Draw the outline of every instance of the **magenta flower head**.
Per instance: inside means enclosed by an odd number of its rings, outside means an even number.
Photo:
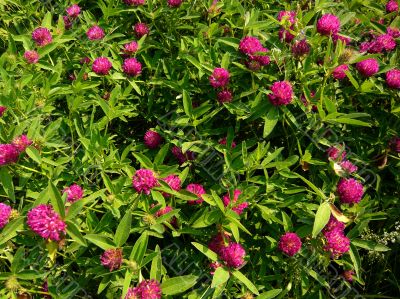
[[[196,204],[200,204],[204,201],[202,197],[202,195],[206,193],[205,189],[204,188],[201,184],[191,183],[193,184],[189,184],[186,188],[186,190],[198,196],[198,200],[190,200],[189,199],[188,204],[192,205]]]
[[[38,47],[39,46],[44,46],[52,42],[52,37],[50,32],[47,28],[41,27],[39,27],[32,32],[32,38]]]
[[[256,53],[261,51],[263,48],[263,47],[260,41],[255,37],[249,36],[243,37],[239,44],[239,51],[246,55],[252,55]]]
[[[388,27],[387,30],[387,34],[391,35],[394,38],[399,38],[400,36],[400,29],[399,29],[395,27]]]
[[[333,230],[324,232],[324,235],[326,239],[326,243],[324,247],[323,246],[324,250],[330,252],[332,258],[337,258],[339,257],[350,250],[350,239],[346,236],[342,230],[335,229]]]
[[[136,299],[141,298],[140,295],[140,294],[139,290],[135,287],[136,288],[128,288],[128,290],[124,298],[125,299]],[[121,299],[123,299],[122,296]]]
[[[137,23],[138,24],[135,24],[134,28],[135,36],[136,34],[137,38],[140,38],[145,35],[149,34],[149,30],[150,31],[148,27],[145,23]]]
[[[233,97],[232,92],[226,89],[225,90],[219,91],[217,95],[218,102],[222,104],[224,103],[228,103],[232,102]]]
[[[225,146],[227,145],[227,137],[223,137],[225,138],[220,139],[218,143]],[[233,150],[236,146],[236,143],[232,140],[231,147]]]
[[[92,71],[99,75],[107,75],[112,67],[112,63],[110,62],[108,58],[104,57],[99,57],[95,59],[92,66]]]
[[[144,142],[147,148],[154,149],[158,147],[159,147],[163,140],[163,139],[159,133],[152,130],[147,130],[144,136]]]
[[[138,62],[136,58],[128,58],[124,60],[122,68],[125,74],[132,77],[140,75],[142,70],[142,66],[140,62]]]
[[[393,36],[389,34],[382,34],[376,38],[375,44],[378,45],[378,50],[375,52],[378,53],[385,51],[388,52],[393,51],[396,47],[396,42]]]
[[[127,54],[131,55],[135,54],[138,50],[139,47],[137,42],[135,41],[133,41],[124,45],[124,52]]]
[[[390,13],[398,11],[399,7],[399,6],[396,0],[391,0],[387,2],[386,6],[386,10],[389,14]]]
[[[301,240],[297,234],[292,232],[288,232],[281,236],[280,240],[278,244],[278,248],[284,253],[289,256],[293,256],[300,251],[302,244]]]
[[[346,158],[346,153],[343,146],[341,145],[337,145],[339,146],[333,146],[329,147],[326,151],[329,159],[335,160],[336,161],[340,161]]]
[[[310,46],[307,41],[306,39],[301,39],[303,40],[297,41],[293,44],[291,48],[292,54],[296,57],[300,57],[306,55],[310,52]]]
[[[277,20],[280,22],[285,21],[287,21],[291,24],[289,25],[294,25],[296,21],[296,12],[294,11],[281,11],[278,13]]]
[[[263,48],[255,54],[258,54],[256,55],[249,55],[249,58],[254,61],[256,61],[262,66],[268,65],[270,62],[270,57],[267,55],[263,55],[261,54],[266,53],[269,51],[267,48]]]
[[[89,40],[99,40],[103,38],[104,38],[105,34],[103,29],[100,27],[96,25],[90,27],[86,33],[87,36]]]
[[[213,72],[209,78],[210,83],[212,87],[216,88],[223,87],[227,86],[229,83],[230,74],[229,71],[223,68],[215,68]]]
[[[101,263],[104,267],[109,268],[110,272],[114,270],[115,270],[119,269],[122,263],[122,249],[118,248],[116,249],[108,249],[104,251],[100,258]]]
[[[81,9],[77,4],[74,4],[70,6],[71,7],[66,8],[66,11],[69,17],[74,18],[78,17],[79,13],[80,15]]]
[[[340,28],[340,21],[338,17],[334,15],[330,14],[325,14],[318,20],[317,25],[317,32],[323,35],[330,36],[328,35],[336,34],[339,32]]]
[[[11,213],[12,210],[11,207],[3,203],[0,203],[0,229],[1,229],[8,223]]]
[[[231,240],[228,234],[224,232],[219,232],[218,234],[213,237],[212,238],[208,244],[208,248],[213,251],[219,255],[221,255],[222,250],[231,242]]]
[[[389,141],[389,145],[390,149],[398,153],[400,153],[400,137],[396,137],[398,136],[394,137]]]
[[[400,69],[392,69],[386,73],[386,82],[389,87],[395,89],[400,89]]]
[[[287,42],[285,43],[289,43],[296,37],[291,32],[283,28],[281,28],[278,33],[279,39],[282,41]],[[290,29],[293,30],[292,26]]]
[[[290,82],[286,81],[278,81],[273,83],[270,89],[271,89],[272,93],[268,95],[270,101],[273,105],[278,106],[283,105],[287,105],[292,102],[293,96],[293,91]]]
[[[39,54],[34,50],[27,50],[29,51],[25,51],[24,56],[25,60],[30,64],[36,64],[38,62],[39,58]]]
[[[340,165],[343,170],[344,171],[349,174],[356,172],[358,169],[358,167],[351,162],[347,160],[340,162]]]
[[[238,243],[231,243],[227,246],[222,248],[220,255],[221,259],[225,262],[228,267],[237,268],[241,267],[244,263],[244,258],[246,254],[246,252],[244,248]]]
[[[60,241],[60,234],[65,234],[66,226],[65,222],[61,219],[60,215],[56,213],[51,205],[41,204],[34,208],[29,211],[27,215],[27,224],[31,229],[34,232],[40,236],[45,239],[49,239],[55,241]]]
[[[76,184],[74,184],[70,186],[65,188],[63,191],[63,193],[67,193],[67,201],[72,203],[75,202],[83,197],[84,190],[78,185]]]
[[[379,65],[377,60],[373,58],[369,58],[369,59],[364,60],[357,63],[356,66],[357,69],[362,76],[366,77],[370,77],[377,73],[379,70]]]
[[[132,183],[133,187],[136,191],[140,193],[144,193],[149,196],[151,189],[159,185],[157,180],[153,171],[149,169],[140,169],[135,172],[135,173],[132,179]]]
[[[28,139],[29,138],[25,135],[20,135],[22,136],[15,137],[12,142],[12,143],[17,149],[20,153],[25,151],[27,147],[31,145],[33,143],[32,140]]]
[[[68,29],[72,28],[73,23],[71,19],[69,19],[71,18],[67,16],[63,16],[64,26],[65,30],[70,30]]]
[[[145,2],[145,0],[124,0],[124,3],[131,6],[136,6],[143,5]]]
[[[348,179],[342,178],[339,182],[337,186],[337,192],[339,196],[341,203],[346,204],[351,204],[360,202],[361,199],[364,193],[363,186],[361,183],[356,180],[352,178]]]
[[[167,3],[169,7],[174,8],[175,6],[175,8],[180,6],[182,4],[183,0],[168,0]]]
[[[168,184],[171,189],[175,191],[179,191],[181,188],[181,182],[180,178],[176,175],[170,175],[165,178],[161,179]],[[162,193],[164,197],[170,197],[170,194],[169,194],[165,192]]]
[[[153,279],[151,280],[144,280],[139,283],[137,287],[129,289],[125,299],[158,299],[162,298],[162,291],[160,283],[157,280]],[[126,297],[128,296],[128,293],[130,297]]]
[[[334,79],[338,80],[342,80],[347,77],[347,76],[345,72],[346,71],[350,70],[349,69],[348,65],[345,64],[341,65],[340,65],[333,70],[332,75]]]
[[[7,109],[8,108],[4,106],[0,106],[0,117],[2,117],[5,112]]]
[[[235,189],[233,193],[233,199],[230,198],[230,194],[228,193],[225,195],[224,195],[222,199],[225,207],[231,205],[232,209],[236,214],[241,215],[246,208],[248,207],[248,203],[247,202],[237,203],[239,197],[242,192],[238,189]]]
[[[12,144],[0,144],[0,166],[1,166],[17,162],[20,153],[16,147]]]

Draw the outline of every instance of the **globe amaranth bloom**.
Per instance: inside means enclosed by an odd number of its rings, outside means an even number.
[[[278,81],[273,83],[270,89],[271,89],[272,93],[268,95],[269,99],[272,104],[276,106],[285,105],[290,104],[293,98],[293,91],[290,82],[286,81]]]
[[[157,132],[152,130],[147,130],[144,136],[144,143],[146,146],[147,147],[151,149],[155,149],[155,148],[159,147],[163,140],[162,136]]]
[[[330,36],[328,35],[336,34],[339,32],[340,28],[340,21],[338,17],[334,15],[330,14],[325,14],[318,20],[317,25],[317,32],[323,35]]]
[[[232,102],[233,96],[231,91],[227,89],[225,89],[223,90],[218,92],[217,97],[219,104],[228,103]]]
[[[110,62],[108,58],[104,57],[99,57],[95,59],[92,66],[92,71],[99,75],[107,75],[112,67],[112,63]]]
[[[150,280],[144,280],[139,283],[136,288],[129,288],[128,291],[127,296],[126,294],[125,299],[158,299],[162,298],[162,291],[160,283],[157,280],[154,279]]]
[[[233,199],[230,198],[230,194],[228,193],[225,195],[224,195],[222,199],[225,207],[231,205],[232,209],[236,214],[241,215],[246,208],[248,207],[248,203],[247,202],[237,203],[239,197],[242,192],[238,189],[235,189],[233,192]]]
[[[3,203],[0,203],[0,229],[2,229],[8,222],[9,221],[12,209],[11,207]]]
[[[168,0],[167,3],[169,7],[178,7],[182,4],[183,0]]]
[[[223,249],[229,244],[230,244],[231,240],[229,236],[226,232],[219,232],[218,234],[213,237],[212,238],[208,244],[208,248],[213,251],[219,255],[220,255]]]
[[[204,188],[201,184],[191,183],[193,184],[189,184],[186,188],[186,190],[196,195],[197,195],[198,199],[196,200],[190,200],[189,199],[188,204],[194,205],[195,204],[200,204],[204,201],[202,197],[203,194],[206,194],[206,192]]]
[[[39,27],[32,32],[32,38],[38,47],[39,46],[44,46],[52,42],[52,36],[50,32],[47,28],[43,27]]]
[[[264,54],[270,51],[266,48],[262,48],[257,52],[253,54],[249,55],[250,60],[252,61],[256,61],[262,66],[268,65],[270,62],[270,57],[267,55]]]
[[[56,213],[51,205],[41,204],[34,208],[29,211],[27,215],[27,224],[31,229],[33,231],[40,236],[45,239],[49,239],[55,241],[60,241],[60,234],[65,234],[66,226],[65,222],[61,219],[60,215]]]
[[[86,33],[87,36],[89,40],[99,40],[103,38],[104,38],[105,34],[103,29],[100,27],[96,25],[90,27]]]
[[[339,182],[337,186],[337,192],[339,196],[341,203],[346,204],[358,203],[361,199],[364,193],[363,186],[361,183],[356,180],[352,178],[348,179],[342,178]]]
[[[357,63],[356,66],[357,69],[362,76],[366,77],[370,77],[377,73],[379,70],[379,65],[377,60],[372,58],[370,58],[365,60],[364,60]]]
[[[296,57],[300,57],[306,55],[310,52],[310,46],[306,39],[303,39],[295,42],[294,43],[291,48],[292,54]]]
[[[67,201],[72,203],[75,202],[83,197],[84,190],[80,186],[76,184],[72,184],[71,186],[67,187],[63,190],[63,193],[67,193]]]
[[[131,55],[135,54],[138,50],[139,47],[137,42],[135,41],[133,41],[124,45],[124,52],[127,54]]]
[[[68,29],[72,28],[73,23],[70,17],[68,16],[63,16],[64,26],[65,30],[70,30]]]
[[[22,135],[14,138],[12,142],[12,145],[14,145],[20,153],[24,152],[26,149],[28,147],[34,142],[28,138],[27,135]]]
[[[241,267],[244,263],[244,258],[246,254],[246,252],[244,248],[238,243],[231,243],[227,246],[222,248],[220,254],[220,258],[225,262],[228,267],[237,268]]]
[[[386,74],[386,82],[389,87],[395,89],[400,89],[400,69],[391,69],[393,70],[389,70]]]
[[[229,71],[223,68],[215,68],[213,72],[210,76],[209,79],[211,86],[215,88],[224,87],[228,85],[229,83],[230,74]]]
[[[338,145],[336,146],[332,146],[327,149],[326,152],[328,156],[328,158],[337,161],[339,161],[344,160],[347,154],[345,150],[343,145]]]
[[[396,136],[394,137],[389,141],[389,145],[390,149],[398,153],[400,153],[400,137]]]
[[[227,143],[227,137],[223,137],[225,138],[220,139],[218,143],[222,145],[225,145],[226,147]],[[236,144],[234,140],[232,140],[231,147],[233,150],[236,146]]]
[[[345,227],[344,223],[340,222],[333,216],[331,216],[327,224],[324,228],[322,232],[326,239],[326,243],[323,248],[326,251],[330,252],[332,258],[338,258],[343,254],[349,251],[350,247],[350,239],[345,236],[344,231]]]
[[[100,260],[102,265],[107,268],[111,271],[119,269],[122,263],[122,257],[123,259],[122,253],[122,249],[118,248],[116,249],[109,249],[105,250],[103,254],[101,255]]]
[[[135,24],[134,28],[135,36],[136,34],[137,38],[140,38],[145,35],[149,34],[149,30],[150,31],[147,25],[148,24],[142,23],[138,23],[136,24]]]
[[[295,233],[290,232],[286,232],[280,239],[278,245],[279,250],[280,250],[284,253],[289,256],[293,256],[298,252],[300,251],[302,244],[301,240],[297,234]]]
[[[131,6],[137,6],[145,4],[145,0],[124,0],[124,3]]]
[[[358,167],[348,160],[345,160],[340,163],[342,170],[349,174],[356,172],[358,169]]]
[[[125,74],[126,74],[129,76],[136,76],[140,75],[142,70],[142,66],[140,62],[138,62],[136,58],[129,58],[124,60],[122,68]]]
[[[74,4],[70,6],[71,7],[66,8],[66,11],[69,17],[74,18],[78,17],[79,13],[80,15],[81,9],[78,4]]]
[[[252,55],[256,53],[261,51],[263,48],[263,47],[260,41],[255,37],[249,36],[243,37],[239,44],[239,51],[246,55]]]
[[[4,106],[0,106],[0,117],[2,117],[5,112],[7,109],[8,108]]]
[[[335,68],[332,73],[333,78],[337,80],[342,80],[347,77],[346,73],[344,72],[349,70],[349,66],[345,64],[341,65],[340,65]]]
[[[181,188],[181,181],[179,177],[180,176],[174,175],[170,175],[166,177],[162,179],[162,180],[168,184],[171,189],[175,191],[179,191]],[[170,197],[170,194],[169,194],[165,192],[162,193],[164,197]]]
[[[132,183],[133,187],[136,191],[140,193],[144,193],[148,195],[150,194],[151,189],[159,185],[158,181],[157,180],[153,171],[149,169],[140,169],[135,172],[135,173],[132,179]]]
[[[379,47],[380,51],[377,51],[377,53],[383,52],[384,51],[388,52],[393,51],[396,47],[396,42],[393,36],[389,34],[383,34],[381,35],[380,35],[376,38],[375,43],[380,46]]]
[[[12,144],[0,144],[0,166],[1,166],[17,162],[20,153],[16,147]]]
[[[399,38],[400,36],[400,29],[399,29],[395,27],[388,27],[386,32],[394,38]]]
[[[397,1],[395,0],[391,0],[387,2],[386,6],[386,10],[388,13],[397,12],[399,10],[399,6]]]
[[[39,54],[34,50],[27,50],[29,51],[25,51],[24,56],[25,60],[30,64],[36,64],[39,60]]]
[[[277,19],[279,22],[286,21],[290,23],[290,25],[294,25],[296,21],[296,12],[294,11],[280,11],[278,14]]]

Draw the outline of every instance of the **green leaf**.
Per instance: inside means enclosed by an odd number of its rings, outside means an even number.
[[[390,248],[382,244],[380,244],[376,242],[368,240],[354,239],[355,240],[351,240],[351,244],[352,244],[358,247],[363,248],[368,250],[373,251],[383,252],[391,250]]]
[[[195,247],[202,253],[207,256],[207,257],[213,261],[217,261],[218,259],[218,255],[214,252],[208,248],[208,247],[196,242],[191,242],[191,244]]]
[[[191,275],[184,275],[186,276],[181,276],[170,278],[168,278],[162,282],[161,287],[162,292],[163,294],[168,296],[172,295],[176,295],[184,292],[192,287],[196,284],[198,277],[199,276]]]
[[[240,281],[253,293],[257,295],[259,295],[259,293],[256,287],[248,278],[239,271],[238,270],[234,270],[230,272]]]
[[[11,175],[8,172],[6,167],[1,167],[0,170],[0,180],[4,190],[8,197],[9,197],[14,203],[15,199],[14,187]]]
[[[125,243],[129,237],[131,226],[132,218],[132,214],[130,209],[128,210],[127,210],[124,216],[120,222],[117,228],[116,233],[114,239],[115,244],[119,247],[122,247]]]
[[[22,230],[24,225],[25,219],[25,217],[19,217],[15,219],[14,219],[7,224],[0,232],[0,245],[1,245],[7,242],[11,239],[17,236],[17,232],[18,230]]]
[[[142,166],[149,169],[153,169],[153,164],[148,157],[147,157],[141,153],[133,153],[133,154],[138,161],[139,161]]]
[[[86,247],[87,245],[86,241],[79,230],[79,229],[74,222],[70,221],[66,221],[67,227],[67,232],[72,238],[75,241],[81,245]]]
[[[155,279],[159,281],[161,280],[161,273],[162,263],[160,247],[157,244],[155,250],[157,253],[157,255],[153,258],[150,271],[150,279]]]
[[[277,123],[279,119],[279,110],[275,107],[271,107],[267,114],[264,118],[264,123],[263,138],[265,138],[271,134]]]
[[[228,271],[223,267],[221,266],[216,269],[214,273],[212,282],[211,287],[212,288],[218,287],[219,286],[225,283],[229,279],[230,275]]]
[[[115,248],[116,246],[113,242],[112,240],[105,236],[94,234],[88,234],[83,237],[88,240],[92,243],[96,245],[104,250]]]
[[[221,217],[221,213],[220,211],[215,209],[211,211],[208,210],[210,209],[204,209],[203,213],[201,215],[191,226],[191,227],[196,228],[203,228],[211,225],[217,222]]]
[[[272,289],[274,290],[270,290],[261,294],[256,298],[258,299],[270,299],[274,298],[279,295],[282,291],[282,289]]]
[[[190,118],[192,118],[193,112],[193,108],[191,99],[187,91],[185,90],[183,90],[183,101],[184,111],[186,115]]]
[[[331,211],[330,206],[328,202],[322,202],[317,211],[316,214],[313,227],[312,236],[314,238],[316,237],[325,226],[328,222],[330,217]]]
[[[308,268],[304,268],[305,271],[312,277],[317,281],[323,286],[327,288],[329,288],[329,284],[324,280],[324,278],[312,269]]]
[[[350,252],[349,250],[350,257],[353,263],[354,268],[356,271],[357,277],[359,277],[361,273],[360,271],[361,269],[361,260],[357,249],[354,244],[353,245],[351,241],[350,246]]]
[[[66,217],[65,216],[65,204],[62,197],[61,196],[60,192],[50,180],[47,188],[48,192],[48,196],[50,197],[50,201],[54,209],[57,213],[61,215],[62,218]]]
[[[38,150],[36,148],[32,147],[28,147],[27,149],[26,147],[26,152],[29,157],[33,160],[40,165],[42,161],[41,162],[41,157]]]
[[[140,266],[142,263],[143,258],[147,249],[148,240],[148,236],[146,233],[142,233],[142,234],[136,241],[132,249],[132,251],[130,255],[130,260],[136,261]]]

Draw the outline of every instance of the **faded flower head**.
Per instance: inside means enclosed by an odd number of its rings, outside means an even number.
[[[224,103],[228,103],[232,102],[233,96],[231,91],[226,89],[223,90],[218,92],[217,96],[218,102],[222,104]]]
[[[294,11],[280,11],[278,14],[277,18],[279,22],[286,21],[290,23],[290,25],[291,25],[295,24],[296,20],[296,12]]]
[[[105,250],[103,254],[101,255],[100,260],[102,265],[107,268],[111,271],[119,269],[122,263],[122,257],[123,259],[122,253],[122,249],[118,248],[116,249],[109,249]]]
[[[358,169],[358,167],[353,164],[353,163],[348,160],[345,160],[340,163],[342,170],[349,174],[356,172]]]
[[[306,55],[310,52],[310,46],[306,39],[303,39],[295,42],[294,43],[291,48],[292,54],[296,57],[300,57]]]

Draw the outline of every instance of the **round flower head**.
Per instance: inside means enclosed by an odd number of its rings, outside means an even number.
[[[136,23],[134,27],[134,31],[137,37],[140,38],[145,35],[149,34],[149,30],[148,26],[144,23]]]
[[[230,75],[229,71],[223,68],[215,68],[213,72],[209,78],[210,83],[212,87],[216,88],[220,87],[224,87],[228,85],[229,81]]]
[[[142,70],[142,66],[140,62],[138,62],[136,58],[127,58],[129,59],[125,59],[122,67],[125,74],[126,74],[129,76],[136,76],[140,75]]]
[[[277,18],[279,22],[286,21],[288,21],[290,24],[291,25],[295,24],[296,19],[296,12],[294,11],[280,11],[278,14]]]
[[[29,211],[27,215],[27,224],[30,228],[33,231],[40,236],[45,239],[49,239],[55,241],[60,241],[60,234],[65,234],[66,226],[65,222],[61,219],[60,215],[56,213],[51,205],[41,204],[34,208]]]
[[[8,108],[4,106],[0,106],[0,117],[2,117],[5,112],[7,109]]]
[[[270,89],[271,89],[272,93],[268,95],[269,99],[273,105],[277,106],[284,105],[291,103],[293,96],[293,91],[290,82],[286,81],[278,81],[273,83]]]
[[[65,30],[68,30],[72,28],[73,23],[71,19],[69,19],[71,18],[67,16],[63,16],[64,26]]]
[[[230,243],[229,245],[223,248],[222,249],[220,255],[221,259],[225,262],[228,267],[238,268],[242,266],[244,263],[244,258],[246,254],[246,252],[242,246],[238,243]]]
[[[281,28],[278,33],[279,39],[284,42],[289,43],[295,38],[295,34],[294,36],[290,31],[283,28]],[[293,27],[289,28],[292,30],[293,30]]]
[[[52,42],[52,37],[50,32],[47,28],[41,27],[39,27],[32,32],[32,38],[38,47],[39,46],[44,46]]]
[[[293,256],[300,251],[302,244],[301,240],[297,234],[291,232],[287,232],[281,237],[279,242],[278,244],[278,248],[284,253],[289,256]]]
[[[344,231],[345,227],[345,224],[336,219],[337,218],[332,215],[331,215],[329,220],[327,224],[325,226],[323,230],[324,235],[327,232],[335,230],[342,231]]]
[[[224,232],[221,232],[219,233],[211,239],[208,245],[208,248],[213,251],[219,255],[220,255],[223,249],[231,242],[230,238],[228,234]]]
[[[67,8],[66,7],[66,11],[69,17],[74,18],[78,17],[78,16],[80,13],[81,9],[77,4],[73,4],[73,5]]]
[[[83,196],[83,190],[79,185],[75,184],[65,188],[63,191],[63,193],[67,193],[67,201],[72,203],[82,198]]]
[[[399,8],[398,4],[396,0],[391,0],[387,2],[386,7],[386,11],[389,13],[393,12],[397,12]]]
[[[341,65],[340,65],[333,70],[332,75],[334,79],[338,80],[342,80],[347,77],[347,76],[345,72],[346,71],[350,70],[349,69],[348,65],[345,64]]]
[[[145,299],[158,299],[162,298],[162,292],[160,284],[157,280],[153,279],[151,280],[144,280],[138,284],[138,286],[133,289],[133,292],[137,294],[135,295],[138,297],[134,297],[132,298]]]
[[[104,267],[109,268],[110,272],[114,270],[115,270],[119,269],[122,263],[122,249],[118,248],[116,249],[109,249],[104,251],[100,258],[101,263]]]
[[[248,203],[247,202],[239,203],[238,205],[237,201],[239,197],[242,192],[238,189],[235,189],[233,193],[233,201],[230,197],[230,194],[228,193],[225,195],[224,195],[222,199],[225,207],[226,207],[229,205],[233,206],[232,207],[232,209],[236,214],[240,215],[243,213],[244,209],[248,207]]]
[[[32,140],[28,139],[29,138],[25,135],[20,135],[22,136],[15,137],[12,143],[17,149],[20,153],[25,151],[27,147],[31,145],[33,143]]]
[[[255,37],[250,36],[246,36],[240,41],[239,46],[239,50],[244,54],[248,55],[252,55],[256,53],[261,51],[263,48],[263,47],[260,41]]]
[[[379,70],[379,65],[376,59],[370,58],[357,63],[356,66],[356,67],[360,74],[364,76],[365,77],[370,77],[377,73]]]
[[[150,194],[151,189],[159,185],[153,171],[149,169],[140,169],[135,172],[135,174],[132,179],[132,183],[133,187],[136,191],[140,193],[144,193],[148,195]]]
[[[99,57],[94,60],[92,67],[92,71],[99,75],[107,75],[112,67],[112,63],[110,62],[108,58],[104,57]]]
[[[179,191],[181,188],[181,182],[180,178],[176,175],[170,175],[165,178],[161,179],[164,181],[169,185],[171,189],[175,191]],[[162,193],[164,197],[170,197],[170,194],[169,194],[165,192]]]
[[[9,164],[17,162],[20,153],[18,150],[13,144],[0,144],[0,166]]]
[[[90,27],[86,33],[87,36],[89,40],[99,40],[103,38],[104,38],[105,34],[103,29],[100,27],[96,25]]]
[[[201,184],[197,184],[194,183],[190,184],[186,187],[186,190],[198,196],[198,200],[190,200],[189,199],[188,204],[194,205],[195,204],[200,204],[204,201],[202,197],[202,195],[206,193],[203,186]]]
[[[395,89],[400,89],[400,69],[395,69],[391,70],[386,73],[386,82],[389,87]]]
[[[144,136],[144,142],[147,148],[153,149],[159,147],[162,142],[163,139],[160,134],[152,130],[147,130]]]
[[[396,137],[398,136],[394,137],[389,141],[389,143],[390,149],[398,153],[400,153],[400,137]]]
[[[1,229],[8,223],[11,213],[12,210],[11,207],[3,203],[0,203],[0,229]]]
[[[352,270],[347,270],[343,271],[342,275],[345,280],[349,282],[352,282],[353,280],[353,275],[356,273]]]
[[[358,203],[361,199],[364,193],[363,186],[361,183],[354,179],[353,178],[347,179],[342,178],[339,182],[337,186],[337,190],[341,203],[346,204]]]
[[[341,169],[342,168],[346,173],[350,174],[356,172],[358,169],[358,167],[356,166],[351,162],[347,160],[340,162]]]
[[[387,34],[388,34],[394,38],[399,38],[400,36],[400,29],[393,27],[388,27],[387,30]]]
[[[136,6],[143,5],[145,2],[145,0],[124,0],[124,3],[131,6]]]
[[[138,50],[138,46],[139,47],[137,42],[135,41],[133,41],[124,45],[124,52],[127,54],[131,55],[135,54]]]
[[[182,4],[183,0],[168,0],[167,2],[169,7],[178,7]]]
[[[33,50],[29,50],[24,53],[24,57],[27,62],[27,63],[31,64],[35,64],[37,63],[39,59],[39,54],[35,51]]]
[[[379,36],[378,36],[375,42],[375,44],[378,44],[379,46],[379,50],[381,50],[376,52],[379,53],[383,51],[389,52],[394,50],[396,47],[396,42],[394,38],[389,34],[383,34]]]
[[[218,102],[222,104],[224,103],[228,103],[232,102],[232,97],[233,99],[232,92],[226,89],[219,92],[218,92],[217,96]]]
[[[325,14],[318,20],[317,25],[317,32],[323,35],[330,36],[328,35],[336,34],[339,32],[340,28],[340,22],[339,18],[334,15],[330,14]]]
[[[137,299],[141,298],[140,295],[140,293],[138,289],[136,288],[128,288],[128,290],[124,298],[125,299]],[[122,299],[122,297],[120,298]]]
[[[326,151],[329,159],[341,161],[342,160],[346,157],[346,152],[344,151],[344,147],[341,145],[337,145],[339,146],[333,146],[329,147]]]
[[[310,52],[310,46],[305,38],[304,40],[297,41],[293,44],[291,50],[294,56],[296,57],[300,57],[306,55]]]
[[[226,147],[227,141],[227,137],[223,137],[225,138],[220,139],[218,143],[222,145],[225,145]],[[236,143],[232,140],[231,147],[232,149],[236,147]]]
[[[350,247],[350,239],[345,236],[343,231],[341,230],[335,229],[328,231],[324,232],[324,235],[326,239],[326,243],[324,247],[324,250],[330,252],[332,257],[333,258],[337,258],[349,251]]]

